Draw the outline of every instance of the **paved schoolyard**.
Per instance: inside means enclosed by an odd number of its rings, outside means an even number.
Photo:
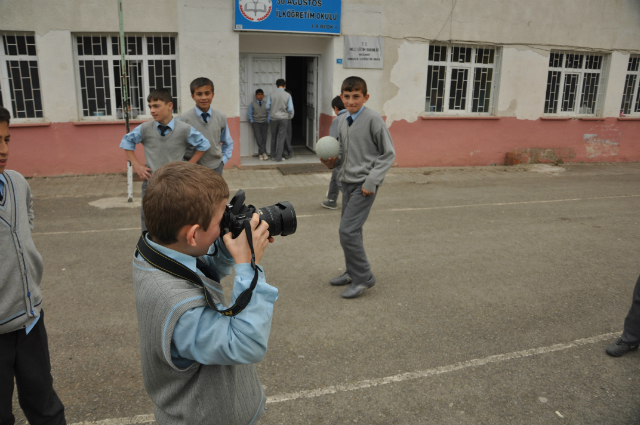
[[[604,354],[604,347],[620,332],[639,270],[640,164],[496,167],[433,169],[392,169],[365,227],[365,245],[379,283],[357,300],[343,300],[327,280],[343,270],[337,231],[340,213],[320,208],[330,174],[281,176],[277,170],[228,170],[224,174],[232,189],[246,188],[248,201],[259,207],[289,199],[299,215],[298,232],[271,245],[263,260],[268,282],[279,288],[268,355],[257,367],[269,401],[263,424],[506,424],[630,424],[639,422],[640,375],[637,352],[616,360]],[[118,424],[153,423],[152,408],[142,383],[131,277],[131,257],[138,235],[138,211],[134,208],[100,209],[89,204],[105,198],[123,197],[127,183],[122,175],[30,179],[35,198],[36,226],[33,238],[45,261],[44,302],[55,386],[66,407],[69,424]]]

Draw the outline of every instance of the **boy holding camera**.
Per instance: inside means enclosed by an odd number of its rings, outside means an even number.
[[[53,383],[40,286],[43,270],[42,258],[36,249],[31,235],[34,216],[30,186],[22,175],[15,171],[5,170],[9,154],[9,131],[10,115],[8,110],[0,106],[0,262],[1,266],[0,281],[0,424],[13,424],[15,420],[12,410],[12,397],[14,389],[14,378],[17,385],[19,403],[30,424],[66,425],[63,405],[53,388]]]
[[[364,290],[373,287],[376,281],[365,253],[363,244],[362,229],[375,199],[378,189],[395,158],[395,152],[392,140],[386,124],[380,115],[364,106],[369,98],[366,82],[362,78],[353,76],[344,80],[341,89],[341,98],[347,111],[346,118],[339,120],[338,129],[341,152],[339,157],[321,161],[330,168],[334,168],[339,159],[341,168],[337,178],[342,184],[343,197],[342,202],[342,214],[339,231],[340,241],[345,257],[346,271],[338,277],[331,279],[330,283],[335,286],[349,285],[342,293],[343,298],[357,298]]]
[[[220,175],[206,167],[186,162],[172,162],[161,167],[151,176],[143,202],[149,233],[143,234],[138,246],[143,243],[172,262],[197,274],[204,286],[199,287],[180,277],[156,268],[142,250],[137,250],[133,260],[133,278],[140,336],[142,368],[145,387],[155,406],[154,411],[158,425],[207,423],[214,424],[252,424],[263,415],[266,400],[254,365],[266,355],[274,303],[278,296],[278,290],[266,283],[263,270],[258,266],[251,268],[252,254],[245,230],[235,240],[229,232],[220,238],[220,226],[229,194],[227,185]],[[234,316],[222,315],[207,304],[213,301],[218,309],[227,304],[219,280],[231,273],[232,266],[235,270],[232,304],[257,276],[257,282],[249,302],[241,312]],[[250,224],[256,266],[270,241],[268,225],[254,214]]]

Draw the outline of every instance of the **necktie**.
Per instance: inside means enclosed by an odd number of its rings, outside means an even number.
[[[354,120],[353,119],[350,115],[348,118],[347,116],[347,121],[349,126],[351,126],[352,125]]]
[[[171,129],[169,128],[171,127],[167,126],[159,125],[158,127],[161,133],[161,136],[165,136],[165,132]]]
[[[262,101],[258,101],[260,107],[261,105],[262,107]]]
[[[204,114],[203,112],[201,116],[205,123],[209,122],[208,121],[209,116],[210,118],[210,114],[206,112]]]

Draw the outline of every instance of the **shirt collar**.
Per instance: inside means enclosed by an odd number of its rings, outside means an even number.
[[[365,107],[363,105],[360,110],[354,114],[351,114],[351,113],[347,111],[348,112],[348,116],[352,117],[353,121],[355,121],[362,112],[363,111]]]
[[[277,90],[285,91],[285,89],[283,88],[277,88]]]
[[[173,132],[175,125],[175,118],[172,118],[172,119],[167,125]],[[160,124],[161,125],[157,120],[156,122],[156,126],[157,128]]]
[[[345,113],[345,112],[349,112],[345,109],[343,109],[339,111],[338,116],[339,116]]]
[[[0,173],[0,196],[4,197],[4,193],[5,191],[4,189],[7,184],[6,180],[3,174],[4,173]]]
[[[145,237],[151,247],[168,257],[182,264],[187,267],[195,273],[198,273],[196,265],[196,258],[186,254],[184,254],[166,247],[160,245],[154,242],[149,239],[148,234]]]
[[[195,107],[196,112],[199,117],[202,118],[202,114],[205,113],[198,108],[199,107]],[[207,112],[209,115],[209,117],[212,117],[212,109],[211,106]]]

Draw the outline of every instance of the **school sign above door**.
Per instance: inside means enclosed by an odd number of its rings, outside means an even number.
[[[328,34],[340,35],[341,11],[341,0],[235,0],[235,9],[234,30],[239,31],[259,31]]]

